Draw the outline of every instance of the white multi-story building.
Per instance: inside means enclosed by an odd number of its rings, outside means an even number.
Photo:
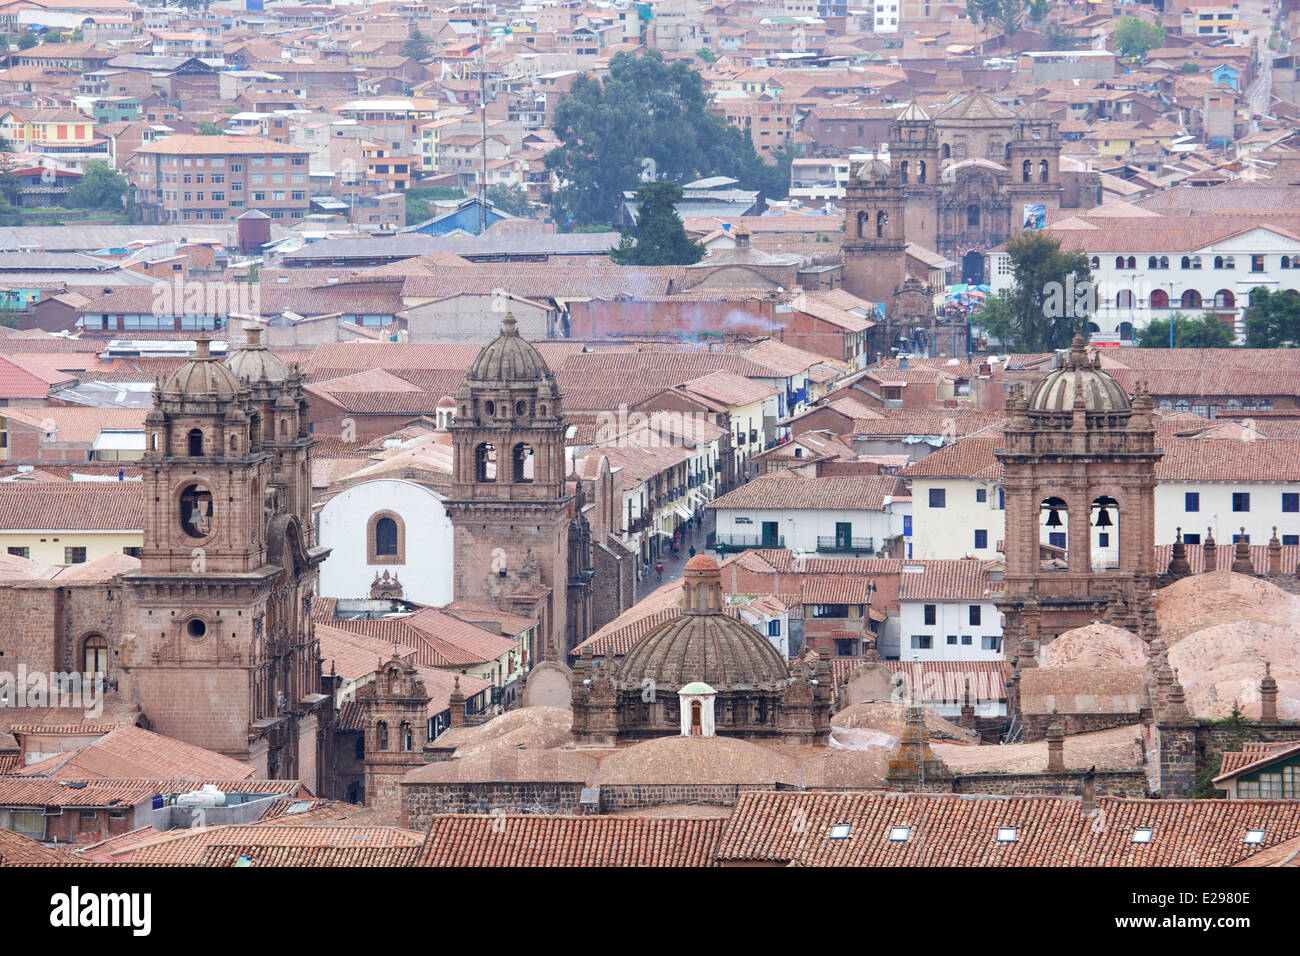
[[[874,15],[874,33],[897,33],[899,28],[900,10],[900,0],[876,0],[873,7]]]
[[[1130,343],[1151,320],[1164,320],[1177,311],[1195,318],[1208,312],[1231,324],[1238,335],[1244,334],[1244,316],[1252,289],[1300,291],[1300,239],[1267,225],[1247,226],[1234,216],[1177,217],[1156,216],[1133,219],[1073,218],[1047,231],[1067,250],[1087,253],[1094,286],[1047,290],[1047,307],[1061,307],[1063,315],[1090,315],[1089,327],[1095,341],[1103,337]],[[991,255],[992,291],[1008,291],[1015,283],[1009,254],[997,249]]]
[[[730,551],[753,547],[788,548],[796,552],[830,554],[873,554],[883,549],[890,538],[903,534],[905,517],[912,510],[903,485],[894,475],[805,477],[783,471],[760,476],[725,494],[707,506],[714,513],[716,523],[715,542]]]
[[[1155,546],[1172,544],[1180,527],[1187,544],[1200,544],[1208,528],[1212,528],[1216,542],[1232,543],[1244,528],[1252,545],[1268,543],[1275,527],[1283,545],[1300,545],[1300,439],[1271,438],[1250,429],[1233,424],[1214,428],[1217,435],[1226,427],[1240,432],[1239,437],[1158,437],[1164,456],[1156,467]],[[1001,440],[981,434],[959,440],[899,473],[911,480],[913,497],[912,558],[931,559],[970,557],[997,558],[1006,533],[1000,467],[992,453]],[[1112,507],[1101,525],[1099,513],[1090,524],[1092,555],[1097,567],[1116,560],[1119,538],[1124,532],[1124,516]],[[1065,529],[1050,526],[1051,510],[1042,511],[1042,544],[1051,546]]]
[[[995,579],[995,562],[969,560],[911,561],[902,563],[899,590],[899,661],[986,661],[1003,659],[1002,618],[994,603],[1001,597],[1001,585]]]

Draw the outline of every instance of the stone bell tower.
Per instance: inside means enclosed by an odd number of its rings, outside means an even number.
[[[528,659],[537,660],[551,647],[560,658],[588,635],[570,626],[567,594],[571,576],[584,574],[591,567],[590,554],[570,555],[569,537],[575,502],[566,485],[565,438],[568,428],[555,378],[538,350],[520,336],[513,314],[506,314],[499,337],[482,350],[469,369],[456,397],[456,414],[449,428],[453,445],[453,487],[445,505],[454,528],[454,598],[484,604],[540,619],[540,646],[532,648]]]
[[[1106,616],[1110,622],[1136,631],[1153,584],[1155,467],[1163,452],[1155,446],[1154,403],[1141,385],[1133,398],[1087,354],[1085,339],[1077,334],[1060,365],[1035,386],[1028,398],[1021,392],[1009,397],[1003,444],[994,454],[1003,465],[1006,520],[1006,597],[998,607],[1004,614],[1007,655],[1025,657],[1038,644],[1050,640],[1063,631]],[[1119,620],[1109,610],[1110,604],[1126,609]]]
[[[904,225],[904,192],[900,178],[882,160],[874,159],[859,167],[852,175],[846,190],[845,237],[843,243],[845,288],[855,296],[891,309],[895,290],[901,286],[906,276]]]
[[[294,375],[274,355],[239,352],[224,364],[211,354],[207,338],[198,338],[195,355],[155,391],[155,407],[146,417],[146,450],[142,463],[146,505],[140,568],[121,577],[131,589],[121,641],[121,696],[140,705],[158,732],[252,763],[259,777],[299,778],[318,794],[333,712],[330,698],[320,693],[320,655],[309,617],[309,603],[326,550],[313,546],[309,500],[296,478],[311,456]],[[271,493],[281,479],[288,490],[282,495]],[[292,474],[285,476],[279,466],[283,459]]]

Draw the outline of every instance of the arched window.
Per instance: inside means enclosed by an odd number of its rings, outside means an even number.
[[[1222,256],[1215,256],[1213,262],[1213,269],[1221,269],[1224,267],[1223,263],[1224,261]]]
[[[860,211],[857,217],[857,236],[864,239],[867,235],[866,228],[871,216],[865,211]]]
[[[918,160],[917,165],[917,175],[916,182],[922,184],[926,182],[927,170],[925,160]]]
[[[203,446],[203,433],[201,429],[195,428],[188,431],[188,455],[191,457],[200,457],[204,455]]]
[[[213,500],[211,492],[196,483],[183,488],[180,498],[180,521],[183,529],[191,538],[206,538],[212,532]]]
[[[1133,337],[1133,327],[1132,323],[1126,321],[1120,323],[1118,327],[1119,334],[1122,341],[1131,341]]]
[[[1045,499],[1040,503],[1039,565],[1042,570],[1067,570],[1069,562],[1069,533],[1070,523],[1067,503],[1060,497],[1053,496]]]
[[[1022,165],[1022,182],[1027,183],[1031,182],[1032,174],[1032,160],[1025,159]]]
[[[1165,290],[1159,289],[1152,289],[1150,296],[1150,307],[1153,309],[1165,309],[1169,307],[1169,295]]]
[[[1090,260],[1090,268],[1100,268],[1100,260],[1098,256],[1093,256]]]
[[[951,146],[947,143],[943,143],[940,152],[941,159],[951,159]]]
[[[1159,268],[1167,270],[1170,266],[1169,257],[1165,256],[1161,256],[1159,262]]]
[[[1200,256],[1193,256],[1191,260],[1191,268],[1194,270],[1198,270],[1202,268],[1202,262]]]
[[[398,565],[405,564],[405,527],[403,518],[396,512],[389,510],[382,510],[371,515],[367,528],[367,539],[368,565]]]
[[[1039,167],[1039,181],[1046,184],[1049,180],[1049,166],[1048,161],[1046,159],[1040,160]]]
[[[1175,410],[1181,412],[1185,412],[1190,410],[1190,405],[1187,399],[1178,399],[1175,403]]]
[[[495,447],[490,443],[482,443],[477,446],[475,453],[475,473],[476,481],[483,482],[497,481],[497,455]]]
[[[401,725],[401,747],[404,752],[411,752],[413,749],[413,733],[411,725],[404,721]]]
[[[1221,289],[1216,292],[1214,298],[1214,306],[1217,308],[1235,308],[1235,297],[1232,291],[1225,289]]]
[[[533,482],[535,477],[535,459],[532,447],[526,444],[516,444],[512,456],[512,471],[513,481],[518,483]]]
[[[1225,257],[1224,258],[1224,268],[1229,269],[1235,269],[1235,257],[1230,255]]]
[[[1280,268],[1285,269],[1291,269],[1291,257],[1283,255],[1280,260]]]
[[[1125,259],[1121,256],[1117,256],[1115,262],[1115,269],[1123,269],[1125,266]]]
[[[1183,256],[1180,261],[1180,265],[1182,269],[1191,269],[1191,258],[1188,256]]]
[[[92,675],[106,675],[108,671],[108,642],[102,635],[94,634],[84,639],[82,647],[82,673]]]
[[[1182,308],[1198,308],[1202,307],[1203,303],[1202,297],[1198,291],[1193,289],[1189,289],[1182,294],[1181,301]]]
[[[1136,257],[1130,255],[1127,259],[1126,264],[1127,268],[1132,269],[1136,268]]]
[[[900,163],[899,167],[900,171],[901,183],[906,185],[909,181],[909,174],[910,166],[909,162],[905,160]]]
[[[690,732],[692,736],[701,736],[703,732],[702,727],[702,705],[700,701],[696,700],[691,702],[691,717]]]
[[[379,721],[376,727],[377,745],[377,749],[383,751],[388,750],[388,727],[385,721]]]
[[[979,227],[980,223],[980,208],[978,204],[972,203],[967,206],[966,214],[968,227]]]
[[[250,428],[250,443],[253,448],[257,448],[261,442],[261,420],[259,415],[255,413],[250,416],[249,422]]]
[[[382,517],[375,525],[375,551],[378,556],[396,556],[398,552],[398,529],[397,524],[391,517]]]
[[[1116,305],[1117,309],[1132,309],[1134,305],[1134,297],[1131,290],[1122,290],[1117,294],[1116,301]]]
[[[882,210],[877,213],[876,220],[876,236],[879,238],[884,238],[886,234],[886,230],[888,225],[888,214]]]
[[[1148,269],[1154,269],[1158,268],[1158,259],[1154,256],[1150,256],[1148,259]]]

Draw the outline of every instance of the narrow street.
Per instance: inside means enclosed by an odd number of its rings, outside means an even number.
[[[697,553],[706,549],[706,537],[713,527],[713,513],[706,510],[700,528],[682,536],[678,542],[679,548],[677,556],[672,553],[669,539],[664,539],[663,552],[661,559],[664,568],[661,581],[655,570],[655,561],[651,560],[649,573],[642,575],[637,587],[637,600],[641,600],[665,582],[673,581],[681,577],[686,563],[690,557],[690,548],[694,547]]]

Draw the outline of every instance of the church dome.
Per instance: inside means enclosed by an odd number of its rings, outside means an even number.
[[[624,687],[641,687],[648,677],[657,688],[674,689],[702,681],[721,692],[738,685],[771,685],[782,688],[790,681],[790,672],[780,653],[752,628],[722,611],[720,571],[715,560],[707,554],[697,554],[687,563],[684,581],[685,612],[653,629],[626,653],[618,669],[617,680]]]
[[[201,400],[213,398],[237,398],[241,389],[239,381],[233,372],[211,355],[209,339],[200,337],[196,342],[195,356],[179,367],[168,379],[162,390],[162,398],[180,401],[187,399]]]
[[[469,368],[466,378],[468,382],[481,385],[553,383],[553,376],[545,361],[535,347],[520,336],[515,318],[512,313],[507,313],[503,321],[500,336],[482,350]]]
[[[1084,410],[1094,412],[1115,412],[1127,410],[1132,406],[1129,396],[1114,378],[1089,361],[1085,341],[1081,334],[1076,334],[1069,353],[1064,363],[1045,377],[1033,390],[1028,403],[1029,411],[1069,413],[1074,407],[1076,397],[1080,398]]]
[[[246,341],[244,346],[226,359],[225,365],[239,378],[254,384],[282,385],[287,379],[289,373],[285,363],[269,351],[261,341],[261,326],[250,324],[245,326]]]
[[[890,166],[878,158],[874,159],[859,166],[856,173],[856,179],[861,182],[877,185],[883,185],[888,181]]]

